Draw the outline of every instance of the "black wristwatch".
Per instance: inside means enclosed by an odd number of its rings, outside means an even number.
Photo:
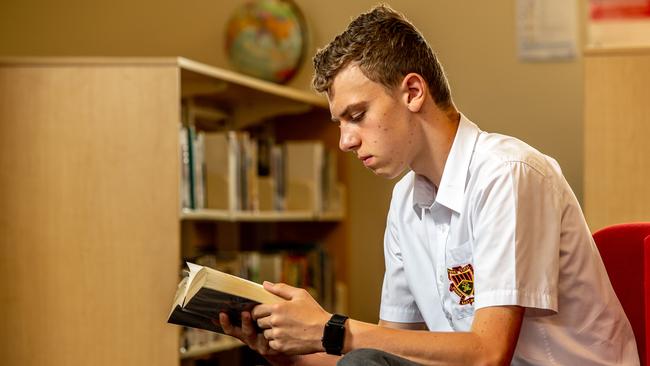
[[[327,354],[340,355],[344,345],[345,329],[345,323],[348,317],[340,314],[334,314],[325,326],[322,339],[322,344]]]

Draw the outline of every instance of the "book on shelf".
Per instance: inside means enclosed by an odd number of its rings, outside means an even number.
[[[258,142],[258,165],[257,190],[258,208],[262,211],[283,211],[286,209],[285,200],[285,151],[284,145],[277,145],[267,139],[260,139]]]
[[[317,212],[321,212],[323,208],[322,181],[323,177],[324,157],[325,151],[323,143],[319,141],[286,141],[286,180],[287,184],[286,197],[286,202],[287,210],[307,210]]]
[[[189,126],[181,125],[179,132],[179,139],[181,166],[181,202],[182,208],[200,209],[205,207],[204,174],[204,133],[196,130],[195,126]]]
[[[236,325],[241,325],[241,311],[251,311],[259,303],[277,303],[285,300],[265,290],[260,284],[207,267],[188,262],[189,272],[179,283],[168,319],[168,323],[189,327],[203,329],[223,333],[221,327],[213,323],[212,319],[218,319],[220,311],[227,313],[232,323]]]
[[[259,205],[258,191],[257,156],[257,141],[251,138],[246,131],[222,131],[220,132],[205,132],[201,134],[202,138],[200,142],[198,156],[203,156],[202,163],[204,167],[205,179],[200,182],[204,185],[194,189],[198,192],[205,192],[205,207],[209,209],[234,210],[257,210]]]
[[[196,105],[192,100],[182,102],[181,109],[181,128],[180,132],[181,164],[181,179],[182,209],[199,209],[208,208],[209,203],[214,204],[214,197],[208,197],[207,186],[207,170],[214,167],[214,164],[209,164],[215,157],[213,135],[212,131],[223,128],[228,118],[228,114],[218,109]],[[232,159],[231,152],[227,151],[223,156]],[[227,177],[232,176],[237,177],[228,171]],[[212,182],[214,185],[214,176],[212,176]],[[225,204],[232,203],[226,200]]]
[[[241,188],[242,196],[242,202],[241,206],[243,210],[250,210],[254,211],[259,209],[258,186],[258,157],[257,140],[253,138],[247,132],[239,132],[238,136],[240,139],[241,152],[242,161],[240,165],[241,169],[242,184]]]
[[[324,155],[324,159],[322,175],[322,198],[323,202],[322,206],[323,212],[330,212],[339,213],[343,211],[343,203],[345,199],[345,186],[338,181],[338,173],[337,154],[335,150],[327,149]]]
[[[270,166],[272,185],[272,195],[271,202],[273,210],[282,211],[286,209],[286,166],[285,161],[286,149],[282,146],[276,145],[271,147],[271,168]]]
[[[180,176],[181,180],[180,185],[181,208],[191,208],[193,204],[192,202],[190,160],[188,133],[187,127],[181,124],[179,128],[179,136],[180,158],[181,173]]]
[[[222,132],[211,132],[205,134],[204,141],[206,200],[206,207],[210,209],[223,209],[228,210],[237,208],[237,174],[238,158],[236,145],[232,142],[235,138],[234,133]]]
[[[193,126],[190,126],[191,148],[192,148],[191,152],[193,167],[193,187],[194,197],[193,208],[198,209],[205,208],[204,160],[204,137],[205,133],[201,131],[197,131]]]

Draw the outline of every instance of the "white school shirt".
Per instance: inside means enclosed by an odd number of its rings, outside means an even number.
[[[557,162],[515,138],[484,132],[462,115],[460,124],[447,160],[438,190],[425,178],[409,172],[395,186],[388,216],[384,245],[386,270],[383,284],[380,319],[394,322],[426,322],[430,331],[470,331],[475,310],[483,307],[518,304],[526,310],[512,365],[640,365],[632,329],[612,288],[605,269],[575,196],[563,176]]]

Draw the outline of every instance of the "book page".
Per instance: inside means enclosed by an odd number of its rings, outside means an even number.
[[[185,286],[182,299],[183,299],[183,306],[185,303],[185,299],[189,288],[192,283],[193,279],[195,278],[197,273],[204,267],[190,262],[186,262],[187,265],[189,269],[189,277],[188,275],[186,286]]]

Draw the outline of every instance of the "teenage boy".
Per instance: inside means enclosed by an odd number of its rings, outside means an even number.
[[[314,56],[315,75],[313,83],[316,90],[327,94],[333,120],[340,124],[340,149],[354,153],[374,174],[391,179],[410,170],[394,187],[385,234],[385,273],[378,326],[325,312],[306,291],[281,284],[264,283],[266,289],[289,300],[283,304],[257,306],[251,313],[244,313],[242,328],[232,327],[223,313],[219,321],[228,334],[236,336],[276,364],[315,365],[407,365],[639,365],[639,359],[631,327],[612,288],[580,208],[556,161],[513,137],[483,132],[455,108],[442,66],[420,33],[403,16],[381,5],[353,20],[346,30]],[[254,332],[253,320],[264,332]]]

